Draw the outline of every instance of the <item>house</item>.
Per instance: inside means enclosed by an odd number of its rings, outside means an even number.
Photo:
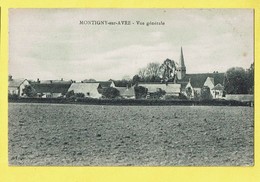
[[[113,81],[94,81],[92,82],[91,80],[91,82],[87,80],[85,80],[80,83],[95,83],[99,84],[98,92],[101,94],[102,94],[103,89],[111,87],[115,87],[115,85]]]
[[[223,87],[220,83],[218,84],[213,88],[212,89],[212,94],[214,99],[222,99],[224,96],[224,85]]]
[[[178,97],[181,91],[181,84],[169,83],[168,84],[162,83],[150,82],[152,83],[139,83],[138,86],[140,86],[144,87],[148,89],[148,97],[159,91],[164,91],[167,93],[164,95],[169,96],[174,96]]]
[[[136,97],[135,96],[135,92],[134,87],[130,87],[130,88],[127,87],[125,91],[124,90],[124,94],[123,92],[121,96],[124,98],[129,99],[135,99]]]
[[[26,95],[24,94],[23,90],[24,89],[26,85],[30,85],[29,81],[26,79],[13,79],[11,75],[9,75],[8,84],[8,94],[14,95],[18,95],[18,97],[22,97]]]
[[[33,87],[36,93],[37,93],[37,97],[46,98],[54,98],[63,97],[68,91],[68,90],[72,83],[70,81],[66,82],[46,82],[42,81],[44,82],[37,82],[31,83],[32,89]]]
[[[103,95],[97,90],[101,89],[101,87],[100,83],[94,82],[90,82],[86,83],[72,83],[68,90],[68,91],[72,91],[73,89],[74,93],[82,93],[86,96],[84,97],[99,98]]]
[[[116,88],[119,92],[121,97],[125,98],[126,99],[135,99],[135,91],[133,87],[127,88],[129,87],[113,87]]]

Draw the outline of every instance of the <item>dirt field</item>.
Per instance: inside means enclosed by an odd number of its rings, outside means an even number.
[[[39,104],[9,103],[9,165],[41,166],[45,165],[64,166],[82,165],[87,166],[226,166],[253,165],[254,152],[253,151],[253,136],[254,128],[252,107],[231,107],[209,106],[117,106],[54,104]]]

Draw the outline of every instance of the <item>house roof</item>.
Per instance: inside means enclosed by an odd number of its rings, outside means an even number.
[[[92,82],[88,81],[81,81],[84,83],[91,83],[100,84],[101,87],[104,88],[110,87],[112,83],[112,81],[96,81]]]
[[[207,78],[203,86],[206,86],[210,88],[210,89],[214,88],[215,84],[214,86],[214,78],[212,77],[207,77]]]
[[[133,87],[129,88],[125,87],[115,87],[120,93],[121,96],[134,96],[135,94],[134,88]]]
[[[70,81],[58,80],[40,80],[40,82],[36,81],[31,81],[31,83],[36,84],[36,83],[47,84],[54,84],[52,83],[59,84],[71,84],[72,83],[71,79]]]
[[[126,96],[135,96],[135,91],[133,87],[129,88],[127,88],[124,93],[123,95]]]
[[[220,83],[216,85],[212,90],[224,90],[224,85],[223,87]]]
[[[8,86],[11,87],[18,87],[25,81],[27,80],[25,79],[13,79],[8,81]]]
[[[163,90],[167,92],[165,93],[180,92],[181,86],[181,84],[175,84],[171,83],[165,84],[159,83],[161,84],[157,83],[142,83],[138,84],[138,86],[142,86],[147,88],[148,90],[148,92],[155,92],[159,90],[157,89],[161,89]]]
[[[98,91],[98,90],[100,83],[72,83],[68,91],[69,91],[73,90],[75,94],[76,93],[84,93],[86,95],[88,92],[89,94],[89,96],[94,97],[100,97],[101,95]]]
[[[71,83],[62,83],[64,84],[58,83],[32,83],[31,86],[35,89],[37,93],[65,93],[63,94],[67,93],[68,90],[71,85]]]
[[[123,95],[127,88],[125,87],[115,87],[119,92],[121,96]]]
[[[113,81],[115,85],[115,87],[127,87],[128,85],[128,81]]]
[[[202,88],[207,78],[210,77],[214,78],[214,84],[219,84],[217,83],[223,84],[224,80],[224,73],[200,73],[196,74],[186,74],[184,78],[181,80],[177,81],[177,83],[182,83],[189,82],[189,80],[190,80],[192,87],[197,88]]]

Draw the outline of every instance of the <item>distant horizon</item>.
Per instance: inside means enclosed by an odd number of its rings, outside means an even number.
[[[116,80],[132,77],[137,74],[139,69],[144,68],[148,63],[155,62],[162,64],[167,58],[179,62],[181,46],[183,48],[184,58],[187,74],[208,73],[218,72],[225,73],[230,67],[241,67],[247,70],[254,61],[254,54],[253,9],[9,9],[9,74],[16,78],[25,78],[29,80],[56,80],[60,79],[82,81],[86,79],[94,79],[99,81]],[[110,22],[127,21],[132,23],[128,25],[99,25],[91,21],[105,21]],[[136,22],[157,22],[157,25],[140,25]],[[164,21],[164,25],[158,24]]]

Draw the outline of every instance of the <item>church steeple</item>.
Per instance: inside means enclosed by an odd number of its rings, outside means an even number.
[[[182,46],[181,48],[181,53],[179,63],[180,68],[181,67],[185,67],[184,60]]]
[[[184,59],[182,47],[181,48],[181,52],[180,57],[179,64],[176,70],[177,72],[177,79],[180,80],[184,78],[186,74],[186,67],[184,63]]]

